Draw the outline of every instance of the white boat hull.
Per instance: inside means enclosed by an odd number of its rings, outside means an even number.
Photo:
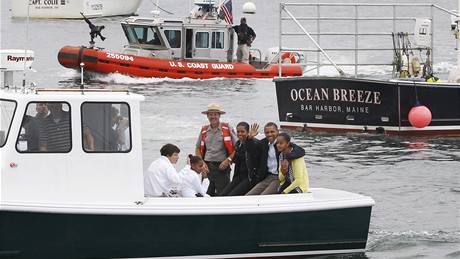
[[[66,18],[77,19],[82,18],[80,11],[88,17],[116,16],[119,15],[131,15],[136,12],[142,0],[11,0],[11,7],[12,17],[27,17],[28,13],[30,18]],[[30,6],[28,5],[30,1]]]

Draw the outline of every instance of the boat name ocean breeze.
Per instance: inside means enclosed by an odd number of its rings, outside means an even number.
[[[381,104],[381,93],[377,91],[371,91],[351,89],[329,88],[302,88],[300,89],[292,89],[290,95],[292,101],[324,101],[347,102],[354,103],[373,104],[377,105]]]

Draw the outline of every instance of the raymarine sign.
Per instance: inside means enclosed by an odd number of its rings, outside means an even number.
[[[34,52],[30,50],[24,51],[26,50],[19,50],[12,49],[8,50],[0,50],[0,68],[1,70],[12,71],[20,71],[24,70],[24,62],[26,62],[25,66],[26,68],[30,68],[34,60]]]

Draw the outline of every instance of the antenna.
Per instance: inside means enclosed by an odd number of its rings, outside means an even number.
[[[156,17],[159,16],[160,13],[159,8],[159,0],[156,0],[156,4],[154,1],[155,0],[151,0],[153,5],[155,6],[155,9],[150,12],[154,15],[152,16]]]
[[[81,88],[83,91],[84,87],[84,67],[85,65],[82,61],[80,64],[81,72],[80,86],[80,90]]]
[[[156,3],[154,2],[155,0],[151,0],[152,4],[155,6],[155,10],[152,10],[151,13],[152,13],[154,17],[156,17],[160,15],[160,10],[170,15],[174,15],[174,13],[164,9],[159,5],[159,0],[156,0]]]

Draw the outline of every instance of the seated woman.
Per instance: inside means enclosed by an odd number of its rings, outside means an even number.
[[[181,189],[182,197],[199,197],[210,196],[206,194],[210,182],[207,176],[207,168],[202,158],[198,156],[194,156],[190,154],[189,157],[190,165],[186,165],[179,173],[182,179],[182,187]]]
[[[233,196],[246,194],[255,184],[255,177],[260,159],[260,149],[259,140],[253,137],[257,136],[258,124],[253,124],[250,131],[249,124],[245,122],[239,122],[236,128],[238,141],[236,142],[235,151],[233,158],[233,162],[235,165],[234,173],[232,181],[226,186],[221,195],[224,196]]]
[[[290,141],[290,136],[285,133],[280,133],[277,138],[277,148],[280,153],[279,160],[279,175],[280,185],[278,189],[278,193],[303,193],[308,192],[309,185],[308,174],[305,162],[303,157],[295,159],[291,161],[287,160],[286,156],[292,149],[292,145]]]
[[[179,197],[180,195],[181,178],[174,167],[174,164],[176,164],[179,158],[180,149],[176,146],[172,144],[165,144],[160,150],[161,157],[152,162],[148,168],[144,175],[144,191],[146,197]]]

